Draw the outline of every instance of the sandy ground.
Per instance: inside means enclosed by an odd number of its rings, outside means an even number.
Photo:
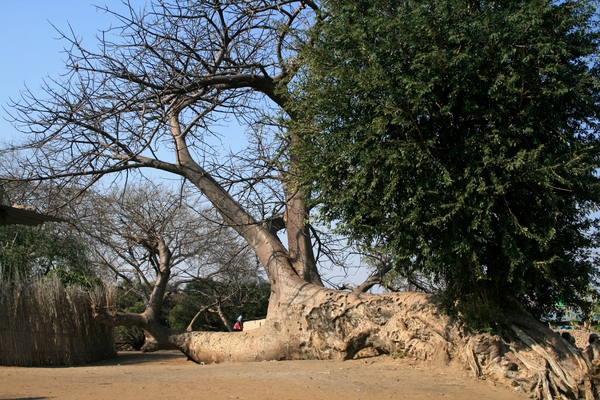
[[[209,365],[199,365],[188,361],[180,352],[162,351],[157,353],[121,352],[118,358],[78,367],[38,368],[0,367],[0,399],[217,399],[321,399],[325,400],[380,399],[461,399],[465,400],[486,399],[527,399],[526,395],[513,393],[510,389],[492,385],[489,381],[471,379],[467,371],[456,368],[431,369],[426,364],[404,359],[395,359],[385,356],[348,361],[291,361]]]

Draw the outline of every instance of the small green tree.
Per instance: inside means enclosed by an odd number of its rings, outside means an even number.
[[[596,1],[557,1],[385,0],[324,1],[327,12],[312,31],[312,39],[304,50],[306,66],[297,88],[297,112],[306,120],[294,128],[301,133],[296,154],[302,155],[299,182],[312,192],[324,220],[336,224],[339,231],[365,243],[383,242],[393,255],[397,270],[419,270],[443,283],[450,301],[475,315],[496,307],[515,297],[538,315],[550,311],[559,299],[572,304],[582,297],[598,272],[589,252],[597,244],[590,233],[597,229],[597,221],[590,216],[600,202],[598,116],[600,101]]]
[[[35,276],[57,275],[63,284],[68,285],[77,284],[85,287],[100,284],[100,281],[89,258],[87,245],[81,236],[71,230],[61,228],[59,224],[48,223],[38,226],[10,225],[0,227],[0,268],[6,278],[17,276],[24,278]]]

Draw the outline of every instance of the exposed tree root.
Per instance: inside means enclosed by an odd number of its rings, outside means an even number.
[[[417,293],[399,293],[376,295],[335,291],[309,285],[301,290],[287,303],[278,305],[280,311],[271,314],[261,329],[238,333],[180,332],[151,332],[157,340],[175,345],[193,361],[210,363],[294,359],[350,359],[366,348],[381,354],[390,354],[397,357],[424,360],[433,364],[454,364],[461,368],[470,369],[475,378],[488,380],[539,399],[576,399],[584,395],[592,399],[597,391],[591,363],[567,341],[523,311],[516,311],[509,317],[512,323],[510,332],[504,337],[471,333],[458,322],[441,313],[434,296]]]

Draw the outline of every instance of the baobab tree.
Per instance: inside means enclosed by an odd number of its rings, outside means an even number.
[[[589,371],[588,362],[549,328],[531,317],[517,302],[508,315],[510,329],[503,337],[474,333],[441,312],[435,296],[418,293],[395,293],[378,295],[327,289],[323,284],[313,250],[315,239],[306,202],[308,195],[293,185],[299,159],[293,150],[299,134],[280,128],[279,119],[297,119],[288,87],[302,68],[297,52],[308,28],[327,15],[317,2],[308,0],[159,1],[139,12],[130,7],[127,15],[113,13],[118,24],[100,35],[97,51],[83,47],[76,36],[66,34],[69,73],[46,83],[44,97],[28,93],[11,106],[14,122],[30,138],[10,150],[28,154],[20,159],[23,176],[7,176],[14,165],[5,172],[6,179],[52,180],[59,186],[87,188],[108,177],[150,168],[192,183],[227,224],[249,245],[262,265],[272,287],[267,319],[263,328],[241,334],[179,331],[160,326],[157,316],[168,280],[159,278],[143,314],[108,312],[98,305],[96,317],[107,324],[138,326],[151,333],[159,343],[179,349],[195,362],[251,361],[312,358],[325,359],[349,359],[365,348],[429,360],[468,362],[475,376],[485,376],[542,397],[577,396]],[[216,153],[221,142],[231,137],[218,125],[229,118],[248,127],[251,138],[246,148],[233,154]],[[160,241],[155,245],[164,277],[173,255]]]

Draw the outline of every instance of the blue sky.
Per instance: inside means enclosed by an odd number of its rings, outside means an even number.
[[[94,35],[100,30],[109,27],[114,18],[98,9],[92,5],[106,6],[117,11],[124,11],[125,7],[120,0],[103,0],[93,3],[93,0],[0,0],[0,14],[3,18],[0,28],[0,52],[2,61],[0,63],[0,104],[5,108],[10,98],[19,99],[19,93],[27,85],[33,92],[39,88],[44,77],[55,77],[65,71],[63,48],[68,44],[63,41],[57,40],[58,34],[51,24],[64,31],[69,31],[69,24],[88,47],[95,47]],[[0,108],[0,140],[4,141],[17,134],[15,130],[5,119],[8,114]],[[146,3],[142,0],[131,0],[135,8]]]
[[[105,6],[118,12],[127,10],[120,0],[66,0],[0,0],[0,14],[4,17],[0,27],[0,52],[1,56],[0,67],[0,143],[19,138],[19,133],[6,119],[8,114],[4,110],[10,98],[17,100],[25,85],[35,93],[39,91],[43,79],[47,77],[56,77],[66,71],[63,50],[69,44],[56,38],[60,36],[52,25],[61,30],[68,31],[70,25],[79,38],[83,38],[83,44],[89,48],[94,48],[96,44],[95,34],[100,30],[107,29],[114,20],[112,16],[96,9],[94,5]],[[240,128],[231,121],[224,124],[223,129],[239,139],[242,134]],[[147,0],[129,0],[136,9],[146,4]],[[360,271],[359,276],[350,277],[349,281],[360,281],[363,277],[364,271]],[[243,146],[243,140],[233,140],[232,145]],[[344,275],[338,271],[332,271],[329,275]]]
[[[25,85],[35,93],[42,94],[39,89],[45,77],[56,77],[66,72],[64,48],[70,45],[65,40],[58,40],[59,34],[56,29],[68,33],[72,27],[78,38],[82,38],[84,47],[95,49],[97,45],[96,34],[117,22],[114,16],[96,8],[105,6],[116,12],[127,14],[127,7],[119,0],[0,0],[0,15],[4,16],[0,29],[0,52],[1,56],[0,67],[0,143],[19,138],[19,132],[7,121],[8,115],[5,109],[11,98],[17,101]],[[245,145],[242,130],[234,120],[222,121],[218,130],[226,133],[231,142],[225,146],[231,146],[238,150]],[[142,8],[151,0],[129,0],[136,11]]]

